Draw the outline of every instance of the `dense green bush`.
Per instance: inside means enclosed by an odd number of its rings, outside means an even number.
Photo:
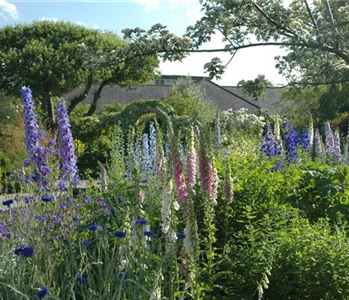
[[[245,231],[236,233],[236,242],[229,249],[229,257],[225,262],[226,266],[232,272],[228,280],[227,294],[236,295],[236,299],[252,299],[257,296],[258,292],[264,290],[264,299],[347,299],[349,295],[347,288],[349,281],[349,253],[347,247],[349,240],[347,236],[348,227],[344,224],[332,225],[327,219],[320,219],[318,223],[313,224],[301,217],[289,207],[281,205],[278,209],[264,215],[262,219],[254,222],[255,214],[251,211],[245,211],[248,221],[244,223]]]

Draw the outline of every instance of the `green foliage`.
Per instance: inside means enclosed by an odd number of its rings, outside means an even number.
[[[349,102],[348,93],[349,85],[345,84],[340,85],[322,86],[299,88],[292,88],[286,89],[281,94],[283,102],[281,104],[282,109],[293,119],[295,125],[303,125],[309,123],[309,112],[314,116],[314,120],[316,127],[321,128],[323,127],[326,121],[331,120],[349,110]],[[347,132],[344,127],[342,132]]]
[[[171,115],[173,114],[173,110],[167,104],[160,100],[139,100],[131,103],[126,106],[124,110],[119,113],[106,115],[101,120],[103,127],[109,126],[113,126],[119,123],[125,135],[130,128],[135,125],[138,120],[144,115],[151,114],[159,114],[159,110]]]
[[[256,101],[257,100],[262,97],[265,96],[266,90],[266,88],[271,86],[272,84],[270,81],[265,78],[265,75],[258,75],[256,79],[252,80],[242,80],[238,82],[238,86],[241,86],[243,91],[248,95],[253,97]]]
[[[89,169],[93,171],[93,176],[96,177],[98,168],[98,162],[105,163],[108,158],[113,145],[112,138],[113,132],[112,128],[104,128],[101,125],[101,119],[109,115],[109,109],[103,110],[92,116],[84,116],[88,109],[88,105],[80,105],[72,112],[70,120],[71,120],[72,132],[75,138],[75,143],[80,146],[81,151],[78,162],[80,170],[83,172]]]
[[[71,23],[42,21],[29,24],[3,27],[0,31],[0,36],[2,41],[0,49],[1,72],[2,76],[1,81],[1,87],[17,95],[21,86],[26,85],[31,87],[34,95],[41,99],[47,92],[53,97],[59,97],[84,83],[90,71],[89,66],[84,64],[88,59],[100,49],[104,51],[116,49],[125,45],[124,41],[109,33],[102,34],[97,30],[88,29],[84,27]]]
[[[282,74],[286,76],[289,81],[326,82],[347,81],[349,57],[348,53],[349,45],[348,41],[349,31],[348,23],[341,21],[347,19],[349,15],[349,10],[346,2],[333,0],[319,1],[303,1],[295,0],[288,3],[281,0],[276,0],[259,2],[253,1],[227,1],[213,0],[207,1],[201,0],[204,16],[192,26],[188,27],[186,35],[192,39],[192,46],[196,49],[204,43],[210,40],[217,30],[223,35],[224,47],[218,51],[224,50],[234,56],[237,51],[242,51],[246,48],[268,45],[278,45],[288,50],[286,56],[278,57],[276,66]],[[211,64],[207,64],[211,72],[216,70],[220,76],[223,66],[217,65],[217,58],[214,58]],[[255,35],[255,40],[251,41],[251,35]]]
[[[24,136],[22,127],[24,121],[20,109],[21,105],[18,99],[9,96],[3,93],[0,93],[0,166],[0,172],[12,172],[21,167],[27,154],[25,149],[24,140]]]
[[[191,77],[185,77],[180,79],[179,79],[172,89],[169,95],[163,99],[164,103],[172,107],[176,115],[182,117],[192,118],[196,118],[200,122],[204,124],[209,123],[213,121],[215,116],[215,109],[212,103],[204,99],[203,94],[199,87],[192,83]]]
[[[42,21],[29,24],[3,27],[0,31],[0,38],[2,42],[0,46],[0,88],[16,96],[23,85],[30,86],[34,94],[41,104],[42,111],[49,124],[53,124],[55,118],[53,106],[52,97],[60,97],[85,83],[88,92],[93,82],[101,82],[102,88],[108,83],[115,83],[121,86],[128,86],[132,84],[140,84],[148,82],[154,79],[154,69],[159,65],[155,53],[142,57],[130,49],[126,41],[109,32],[102,33],[98,30],[89,29],[72,23]],[[74,99],[78,102],[73,104],[70,110],[74,110],[75,105],[85,99],[83,92],[82,96]]]
[[[250,299],[258,295],[258,287],[262,287],[265,299],[345,299],[349,296],[346,287],[349,281],[348,262],[348,253],[345,249],[348,242],[347,231],[347,225],[339,223],[335,228],[325,218],[314,224],[310,224],[307,220],[300,217],[285,206],[281,206],[267,213],[259,220],[255,221],[256,215],[251,211],[246,211],[245,231],[237,234],[236,244],[231,247],[230,257],[226,260],[227,265],[232,271],[232,276],[228,279],[231,284],[228,288],[227,294],[234,295],[240,299]]]

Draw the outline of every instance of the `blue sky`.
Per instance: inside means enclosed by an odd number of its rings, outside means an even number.
[[[187,26],[195,23],[201,16],[199,0],[131,0],[127,1],[111,0],[71,0],[0,0],[0,27],[22,23],[29,23],[35,20],[70,21],[85,26],[102,30],[112,31],[121,36],[121,29],[139,27],[147,29],[157,22],[167,26],[169,30],[179,35],[183,34]],[[248,49],[238,52],[222,79],[218,83],[224,85],[236,85],[240,79],[253,79],[259,74],[264,74],[274,83],[285,83],[284,79],[279,75],[274,67],[275,63],[273,57],[285,53],[277,47],[261,47],[257,49]],[[213,57],[218,56],[224,61],[228,61],[230,57],[226,54],[193,54],[182,62],[166,62],[161,64],[160,69],[163,74],[194,75],[205,75],[203,65]],[[203,48],[222,48],[221,37],[215,36],[209,44],[203,46]]]

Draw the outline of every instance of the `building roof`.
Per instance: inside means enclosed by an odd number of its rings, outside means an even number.
[[[191,77],[194,84],[202,89],[204,100],[211,101],[218,109],[223,110],[231,109],[238,110],[241,108],[247,108],[249,112],[256,113],[260,108],[265,108],[273,112],[277,112],[280,97],[277,89],[268,89],[265,97],[256,101],[251,97],[249,97],[243,93],[242,89],[238,87],[221,86],[213,82],[206,77],[198,76]],[[97,103],[97,109],[106,104],[112,104],[114,99],[117,103],[128,104],[136,100],[156,99],[160,99],[169,94],[172,88],[172,85],[158,85],[150,84],[152,85],[136,86],[129,88],[125,88],[115,85],[109,85],[105,86]],[[92,103],[93,94],[97,89],[99,85],[97,84],[93,84],[87,97],[82,103]],[[80,88],[68,93],[65,97],[68,101],[83,90]],[[174,75],[163,75],[161,79],[177,79],[184,76]]]
[[[266,109],[273,113],[277,113],[281,111],[281,98],[280,91],[281,93],[281,88],[268,88],[267,87],[265,96],[261,97],[260,99],[256,100],[251,96],[246,95],[243,91],[241,87],[231,86],[223,86],[223,88],[235,94],[240,96],[249,101],[254,103],[264,109]]]

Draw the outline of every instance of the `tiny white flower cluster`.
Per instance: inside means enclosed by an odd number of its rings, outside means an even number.
[[[240,124],[246,126],[253,126],[264,127],[265,123],[265,118],[262,116],[256,116],[258,115],[248,113],[248,109],[246,108],[242,108],[237,111],[232,110],[234,109],[229,109],[223,112],[225,119],[226,122],[231,122]]]

